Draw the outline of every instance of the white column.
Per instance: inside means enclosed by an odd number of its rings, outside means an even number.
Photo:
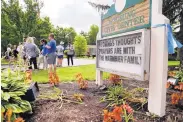
[[[168,43],[166,33],[166,28],[164,27],[159,27],[155,28],[152,28],[151,31],[151,48],[150,67],[150,75],[149,88],[148,105],[148,109],[150,112],[155,114],[159,116],[163,116],[165,115],[166,101],[166,83],[167,79],[168,63]],[[169,23],[169,20],[165,17],[162,14],[162,0],[152,0],[152,26],[159,24],[162,24]]]
[[[96,84],[100,86],[103,85],[103,79],[102,78],[103,78],[103,71],[101,71],[97,69],[98,66],[98,62],[97,61],[98,61],[97,58],[98,58],[98,54],[96,54]],[[100,24],[99,24],[99,31],[97,35],[96,45],[97,45],[97,40],[101,39],[103,37],[101,37],[101,32],[102,30],[101,30],[102,28],[101,28],[101,24],[102,22],[101,21],[102,21],[102,15],[103,13],[101,12],[101,16],[100,17],[101,17]],[[97,49],[96,49],[97,50]],[[96,52],[97,52],[97,51]]]
[[[100,86],[103,85],[103,72],[97,69],[96,72],[96,84]]]

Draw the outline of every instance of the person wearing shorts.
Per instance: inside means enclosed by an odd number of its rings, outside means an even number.
[[[56,47],[57,51],[57,59],[58,57],[57,61],[57,65],[58,67],[62,67],[63,56],[64,48],[62,45],[64,43],[60,42],[60,43],[61,44]]]
[[[50,33],[48,39],[49,37],[49,41],[45,47],[47,48],[47,62],[49,69],[49,73],[56,73],[56,41],[54,39],[54,34],[51,33],[51,35]]]

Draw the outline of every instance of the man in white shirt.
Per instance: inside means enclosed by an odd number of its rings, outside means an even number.
[[[65,43],[61,42],[59,43],[61,44],[56,47],[57,53],[57,65],[58,67],[62,67],[62,63],[64,54],[64,47],[62,45]]]

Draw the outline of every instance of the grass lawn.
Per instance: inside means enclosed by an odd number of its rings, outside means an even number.
[[[168,66],[179,66],[180,65],[180,61],[168,61]]]
[[[94,67],[97,67],[93,64],[94,65],[86,65],[82,66],[70,67],[57,68],[57,73],[59,77],[62,82],[69,82],[74,81],[76,80],[75,75],[79,73],[81,73],[82,74],[84,79],[89,80],[95,80],[96,74],[96,68]],[[33,80],[38,82],[41,83],[47,83],[48,81],[48,72],[45,70],[41,70],[37,72],[33,72]],[[179,65],[180,63],[180,61],[169,61],[168,64],[168,66],[172,66]],[[104,73],[103,75],[103,79],[107,79],[109,75],[109,73]]]
[[[57,68],[57,74],[58,74],[61,81],[64,82],[69,82],[74,81],[76,80],[75,75],[79,73],[81,73],[82,74],[84,79],[89,80],[95,80],[96,78],[95,79],[96,73],[96,68],[94,67],[97,67],[93,64],[94,65],[88,65],[73,67],[69,67]],[[32,76],[34,81],[36,81],[40,83],[48,83],[48,72],[45,70],[41,70],[37,72],[33,72],[33,76]],[[104,79],[107,79],[109,75],[109,73],[104,73],[103,76]]]
[[[1,64],[9,64],[9,62],[7,60],[3,59],[1,60]]]

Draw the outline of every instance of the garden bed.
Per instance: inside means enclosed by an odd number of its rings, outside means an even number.
[[[103,116],[102,117],[103,111],[103,109],[106,107],[107,103],[100,103],[100,101],[101,97],[105,95],[103,90],[102,92],[97,86],[96,86],[94,82],[89,82],[89,88],[86,90],[80,90],[78,89],[78,85],[75,83],[61,83],[58,88],[64,92],[66,94],[71,96],[75,93],[80,93],[84,94],[84,99],[82,104],[79,104],[71,102],[60,102],[60,100],[48,99],[43,98],[42,96],[46,96],[55,91],[47,84],[39,84],[40,90],[40,96],[33,104],[33,115],[27,118],[26,117],[26,122],[102,122]],[[161,118],[151,115],[147,112],[147,107],[143,110],[141,109],[135,112],[134,115],[137,122],[170,122],[177,120],[174,122],[181,122],[183,119],[183,110],[180,109],[175,107],[176,106],[171,105],[170,93],[175,91],[169,90],[168,89],[167,96],[167,101],[166,116]],[[128,87],[130,89],[137,87],[141,87],[147,89],[148,91],[148,82],[127,81],[123,81],[123,83],[124,87]],[[145,92],[145,97],[147,97],[149,92]]]

